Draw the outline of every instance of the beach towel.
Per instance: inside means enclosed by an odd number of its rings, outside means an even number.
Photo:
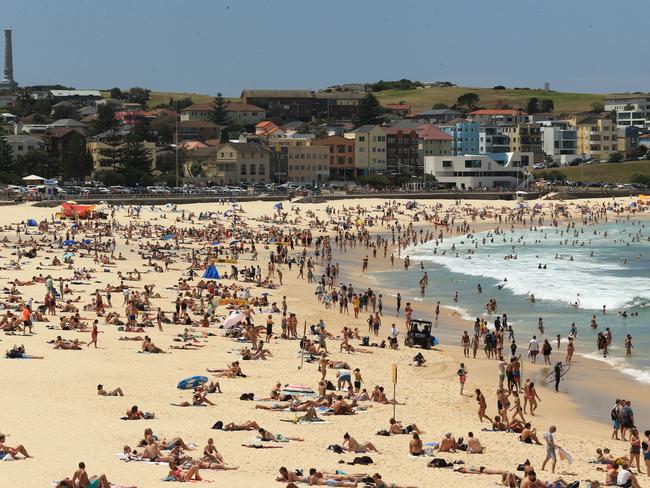
[[[573,459],[571,455],[563,448],[559,447],[558,449],[560,460],[566,460],[569,464],[573,464]]]

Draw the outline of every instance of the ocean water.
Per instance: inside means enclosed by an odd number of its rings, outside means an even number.
[[[473,321],[477,317],[484,317],[491,325],[497,316],[486,314],[485,305],[491,297],[497,300],[497,314],[506,313],[515,330],[515,336],[520,351],[525,350],[532,335],[540,336],[537,326],[539,317],[543,319],[546,337],[555,346],[555,336],[561,334],[564,343],[574,321],[578,329],[575,353],[603,361],[639,382],[650,385],[650,229],[642,222],[630,220],[596,226],[544,227],[527,230],[506,231],[501,234],[486,232],[419,244],[404,250],[401,256],[409,255],[413,264],[410,270],[395,272],[372,274],[379,286],[401,290],[405,301],[412,300],[418,317],[432,317],[435,302],[439,300],[443,306],[452,306],[465,318]],[[607,326],[613,332],[613,339],[609,357],[605,358],[597,351],[596,338],[598,332],[604,332]],[[633,337],[633,354],[631,359],[625,359],[623,342],[627,333]],[[429,278],[425,298],[420,297],[418,282],[425,271]],[[460,335],[456,331],[439,330],[439,334],[458,344]],[[554,360],[564,360],[565,346],[560,353],[554,353]],[[598,325],[594,330],[590,325],[594,314]],[[451,300],[455,291],[459,293],[458,303]],[[535,302],[528,301],[531,294],[535,296]],[[479,283],[483,292],[477,292]],[[605,305],[607,314],[601,313]],[[386,308],[393,306],[386,301]]]

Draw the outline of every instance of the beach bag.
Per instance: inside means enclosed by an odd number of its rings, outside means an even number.
[[[330,380],[327,380],[326,389],[327,390],[336,390],[336,388]]]
[[[342,454],[343,453],[343,449],[340,445],[336,444],[332,445],[329,445],[327,449],[332,451],[338,454]]]
[[[427,465],[428,467],[439,468],[445,468],[451,465],[447,463],[445,459],[441,458],[434,458],[434,459],[430,461]]]
[[[364,336],[363,338],[362,336],[362,341],[361,345],[366,347],[369,346],[370,340],[369,336]]]
[[[610,415],[612,421],[616,421],[618,418],[618,409],[619,408],[615,407],[611,410]]]
[[[377,431],[376,435],[383,436],[390,436],[390,432],[384,429]]]
[[[366,465],[373,464],[373,459],[368,456],[358,456],[360,457],[355,457],[351,463],[348,464],[352,464],[355,465],[357,464],[362,465]]]

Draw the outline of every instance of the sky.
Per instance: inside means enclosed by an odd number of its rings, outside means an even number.
[[[141,86],[155,90],[239,96],[242,89],[317,89],[335,84],[407,78],[424,81],[443,80],[470,87],[513,86],[541,87],[548,81],[553,90],[600,93],[650,90],[650,67],[647,51],[650,0],[627,0],[623,3],[603,0],[346,0],[317,1],[313,0],[60,0],[1,0],[0,5],[0,27],[13,29],[15,79],[22,85],[61,84],[81,89]]]

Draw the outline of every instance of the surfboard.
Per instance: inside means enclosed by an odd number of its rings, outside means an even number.
[[[548,383],[553,383],[555,380],[555,373],[554,368],[545,378],[545,382]],[[561,378],[569,371],[570,367],[571,366],[567,364],[563,364],[561,367],[560,379]]]
[[[180,381],[177,386],[178,389],[183,389],[183,390],[196,388],[195,387],[208,382],[208,378],[204,376],[191,376]]]

